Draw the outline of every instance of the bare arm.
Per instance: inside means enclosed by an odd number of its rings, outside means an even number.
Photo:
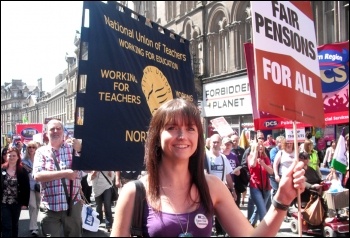
[[[72,144],[73,148],[76,152],[80,152],[82,147],[82,141],[80,139],[72,138]]]
[[[297,195],[299,189],[301,194],[305,189],[305,179],[304,175],[303,162],[299,162],[295,160],[286,173],[286,175],[282,177],[279,184],[279,188],[275,196],[275,200],[282,204],[286,205],[291,203]],[[253,236],[267,237],[268,236],[275,236],[279,230],[282,222],[287,211],[280,210],[271,205],[269,210],[262,221],[255,230]]]
[[[234,189],[234,183],[232,179],[231,174],[226,174],[226,179],[227,187],[230,189]]]
[[[227,174],[226,176],[226,180],[227,186],[232,194],[232,195],[235,201],[237,199],[237,195],[235,191],[234,183],[232,179],[231,174]]]
[[[259,164],[263,167],[264,167],[264,168],[268,173],[268,174],[272,175],[274,171],[273,170],[272,166],[271,165],[267,165],[263,159],[258,158],[257,160]]]
[[[116,187],[120,188],[122,186],[121,181],[120,171],[115,171],[115,183]]]
[[[92,171],[91,174],[91,180],[94,180],[98,174],[100,172],[96,171]]]
[[[215,214],[218,218],[225,231],[231,236],[242,237],[249,233],[251,234],[254,229],[246,218],[236,205],[233,198],[230,193],[226,187],[221,181],[220,179],[213,175],[206,175],[206,179],[208,184],[211,198],[213,203],[214,209]],[[233,223],[232,217],[232,214],[235,214],[235,218]]]
[[[251,153],[247,156],[248,158],[248,163],[250,167],[255,167],[257,162],[257,156],[256,152],[249,152]]]
[[[79,171],[74,171],[70,169],[65,169],[67,170],[53,171],[41,171],[34,174],[34,179],[39,182],[47,182],[64,178],[71,180],[77,179]]]
[[[330,152],[331,153],[329,148],[327,148],[323,161],[323,168],[325,166],[329,156],[330,156]]]
[[[275,158],[273,165],[273,168],[276,182],[279,182],[280,179],[279,174],[279,170],[278,172],[280,161],[281,163],[281,153],[278,153]]]
[[[240,237],[257,236],[262,237],[275,236],[280,228],[283,220],[286,215],[286,211],[277,209],[272,205],[264,218],[255,229],[251,226],[249,222],[233,201],[227,190],[222,183],[220,185],[220,180],[214,176],[206,175],[211,196],[216,214],[225,231],[229,234],[230,237]],[[300,193],[304,191],[304,184],[305,180],[303,167],[303,163],[295,161],[290,167],[285,177],[283,177],[280,183],[280,186],[275,196],[275,199],[282,204],[290,204],[297,195],[297,189],[300,189]],[[232,218],[232,214],[235,214],[235,218],[233,222]]]
[[[134,183],[127,183],[123,188],[120,193],[119,195],[117,205],[116,203],[115,213],[114,217],[121,217],[124,219],[114,219],[112,230],[110,234],[111,237],[130,237],[130,229],[133,212],[135,196],[136,192],[136,188]]]

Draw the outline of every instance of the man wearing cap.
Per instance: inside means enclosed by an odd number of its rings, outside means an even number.
[[[235,187],[235,193],[237,197],[236,200],[236,204],[239,208],[240,203],[241,193],[244,192],[240,189],[245,189],[238,179],[238,177],[240,174],[240,169],[236,167],[240,166],[240,163],[237,156],[232,152],[233,143],[230,137],[225,137],[223,138],[222,147],[222,152],[227,158],[230,164],[233,171],[231,174],[231,177],[234,183]]]
[[[245,152],[245,149],[239,146],[239,137],[237,134],[233,134],[231,137],[231,139],[233,146],[231,151],[237,156],[239,163],[239,165],[242,165],[242,159]],[[239,204],[245,205],[244,204],[244,202],[247,191],[246,190],[249,180],[246,170],[240,170],[240,176],[239,180],[241,181],[241,185],[245,188],[245,192],[242,192],[239,197],[240,197],[239,199],[241,200]]]
[[[231,137],[232,145],[233,143],[232,151],[238,158],[240,165],[242,162],[242,158],[245,151],[245,149],[239,146],[239,136],[237,135],[232,135]]]

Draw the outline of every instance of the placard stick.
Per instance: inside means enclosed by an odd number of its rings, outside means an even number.
[[[298,211],[298,226],[299,236],[302,237],[302,228],[301,211],[301,200],[300,189],[298,189],[297,193]],[[293,126],[294,144],[294,157],[298,162],[299,160],[299,153],[297,138],[297,134],[296,121],[293,121]]]

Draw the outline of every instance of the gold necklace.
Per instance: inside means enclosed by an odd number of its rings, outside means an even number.
[[[189,220],[189,213],[186,215],[188,215],[187,220],[186,231],[184,231],[184,230],[181,223],[179,218],[171,202],[170,201],[170,200],[166,194],[162,186],[161,188],[163,192],[166,197],[167,201],[173,210],[177,219],[178,222],[181,228],[182,232],[182,233],[179,234],[178,237],[193,237],[193,235],[192,234],[188,232]]]

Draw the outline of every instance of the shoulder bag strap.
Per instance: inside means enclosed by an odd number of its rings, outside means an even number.
[[[206,170],[208,174],[210,174],[209,165],[210,161],[209,160],[206,152],[205,152],[204,167]]]
[[[136,180],[132,182],[134,182],[136,187],[136,192],[135,196],[133,213],[132,222],[130,229],[131,236],[137,236],[142,237],[143,215],[144,201],[146,197],[146,195],[145,188],[142,182],[138,180]]]
[[[72,200],[68,193],[68,191],[66,183],[65,178],[61,178],[61,181],[63,185],[66,197],[66,199],[68,206],[67,215],[70,216],[70,209],[72,206]],[[59,171],[61,170],[58,163],[55,153],[56,152],[52,152],[52,154],[57,170]],[[70,181],[70,194],[72,194],[73,185],[73,181],[71,179]]]
[[[221,156],[223,155],[220,155],[222,159],[223,167],[222,180],[223,182],[224,180],[224,178],[226,174],[225,173],[225,162],[223,157]]]
[[[117,189],[111,182],[105,174],[104,176],[104,174],[101,170],[100,172],[105,178],[111,186],[111,187],[114,191],[116,194],[117,196],[118,194],[118,190]]]
[[[28,159],[23,159],[22,162],[22,166],[29,172],[27,173],[32,173],[33,165]]]
[[[104,175],[104,174],[101,170],[100,172],[105,178],[112,187],[112,184],[106,175]]]

